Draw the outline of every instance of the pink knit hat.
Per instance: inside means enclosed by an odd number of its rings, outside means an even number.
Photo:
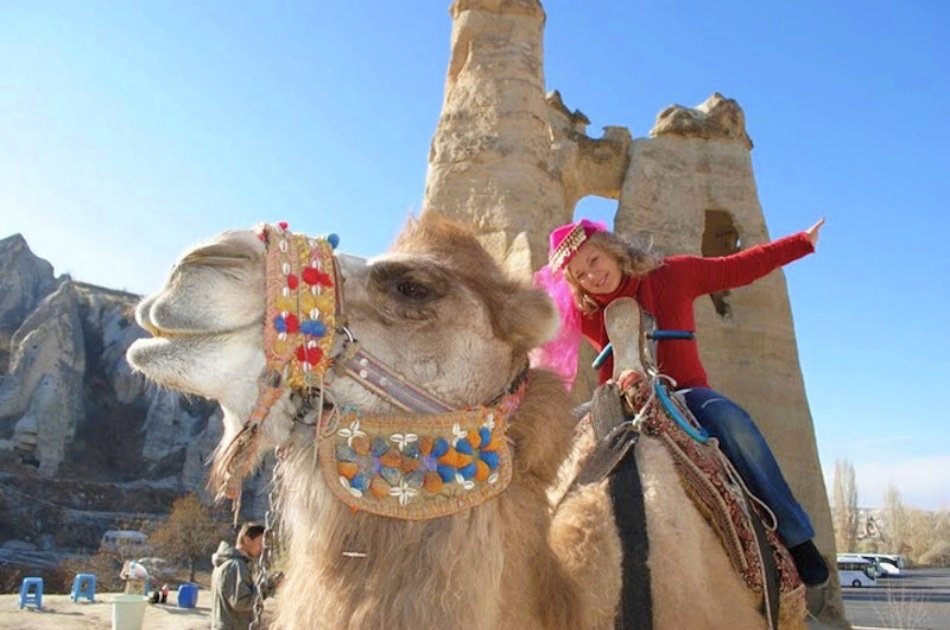
[[[549,235],[549,267],[554,271],[562,271],[567,265],[579,249],[592,234],[606,230],[606,226],[602,223],[595,223],[585,218],[578,221],[563,225],[556,228]]]

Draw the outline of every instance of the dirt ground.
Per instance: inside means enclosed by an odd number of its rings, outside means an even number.
[[[112,627],[112,598],[115,593],[97,593],[94,603],[83,600],[73,603],[68,595],[42,595],[43,607],[41,611],[29,606],[21,610],[18,606],[18,594],[0,594],[0,630],[90,630],[108,629]],[[175,592],[169,595],[170,604],[146,604],[142,630],[187,630],[208,629],[210,622],[209,590],[200,588],[196,607],[192,609],[180,608],[175,604]]]

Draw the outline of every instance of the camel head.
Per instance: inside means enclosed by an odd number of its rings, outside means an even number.
[[[130,364],[159,385],[217,400],[224,411],[225,432],[215,457],[219,457],[257,412],[263,446],[273,447],[287,441],[299,408],[301,379],[307,379],[308,392],[321,391],[323,406],[383,414],[399,412],[393,400],[338,369],[357,345],[390,371],[391,380],[403,379],[454,410],[480,404],[497,397],[525,367],[527,352],[553,334],[557,322],[554,310],[545,295],[508,278],[468,230],[431,214],[409,222],[389,252],[369,260],[336,252],[322,262],[323,287],[311,290],[317,299],[291,326],[294,332],[310,312],[337,311],[332,318],[323,320],[317,357],[298,347],[285,348],[284,355],[311,361],[312,372],[291,378],[273,367],[273,344],[289,324],[279,299],[296,300],[306,272],[269,259],[269,253],[287,240],[301,250],[314,241],[293,235],[281,228],[226,232],[184,254],[172,269],[162,290],[139,303],[135,319],[152,337],[136,341],[127,352]],[[262,407],[261,397],[269,390],[275,399]],[[290,252],[292,257],[308,262],[306,251]],[[357,364],[351,373],[363,372]],[[287,386],[295,378],[297,387]]]

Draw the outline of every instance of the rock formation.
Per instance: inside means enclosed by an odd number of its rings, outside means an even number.
[[[574,219],[576,202],[589,194],[619,201],[613,229],[633,240],[652,242],[657,253],[726,254],[770,239],[759,203],[751,163],[752,142],[745,129],[744,113],[737,103],[716,93],[696,108],[673,106],[661,112],[648,138],[633,138],[625,127],[606,127],[601,139],[586,136],[587,119],[578,111],[570,111],[557,91],[544,96],[542,39],[545,14],[538,0],[457,0],[452,6],[451,52],[442,112],[430,151],[424,211],[441,213],[475,224],[488,248],[513,271],[527,275],[545,263],[549,229]],[[702,353],[713,383],[744,404],[766,434],[797,497],[808,510],[818,532],[818,544],[827,557],[835,556],[832,524],[800,367],[784,276],[779,270],[754,285],[697,302],[697,325],[703,336]],[[828,621],[843,620],[839,588],[832,584],[814,605]],[[580,385],[581,396],[590,390],[590,372]]]
[[[220,438],[221,428],[216,406],[153,387],[129,368],[124,354],[131,343],[144,335],[131,314],[139,296],[73,281],[68,275],[55,277],[51,264],[33,254],[21,234],[0,240],[0,431],[0,488],[9,491],[0,523],[0,538],[28,537],[43,545],[52,544],[54,529],[67,521],[77,536],[70,539],[70,546],[95,546],[102,531],[129,519],[132,502],[122,487],[148,488],[151,499],[140,506],[156,511],[150,517],[161,518],[174,497],[189,492],[203,493],[207,474],[203,463]],[[36,484],[43,483],[43,499],[65,507],[58,511],[45,504],[28,501]],[[264,483],[251,485],[252,498],[244,503],[255,514],[261,509],[255,488]],[[82,499],[94,495],[96,501]]]
[[[0,332],[9,337],[42,299],[54,290],[56,284],[52,265],[34,255],[30,250],[24,238],[19,233],[0,240],[0,264],[4,272],[0,277]]]

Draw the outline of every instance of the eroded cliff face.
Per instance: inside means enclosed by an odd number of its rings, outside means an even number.
[[[0,524],[0,539],[45,537],[46,544],[63,519],[84,535],[70,541],[70,546],[96,545],[102,529],[128,521],[132,512],[161,519],[175,497],[192,491],[205,496],[206,460],[222,435],[220,412],[216,404],[158,388],[131,370],[124,357],[131,343],[146,334],[135,324],[133,310],[140,296],[77,282],[65,275],[54,277],[52,265],[33,253],[21,235],[0,239],[0,482],[6,505]],[[45,504],[32,500],[41,485]],[[253,499],[245,502],[250,511],[258,508]],[[138,493],[149,500],[131,500]],[[49,502],[63,506],[58,512]]]

